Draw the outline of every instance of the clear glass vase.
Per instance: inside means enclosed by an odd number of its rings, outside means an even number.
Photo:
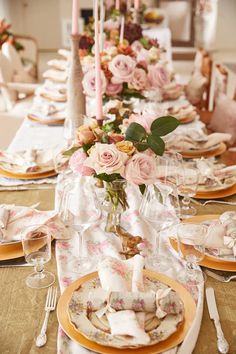
[[[120,180],[116,180],[112,182],[107,182],[106,185],[105,197],[102,203],[103,209],[108,212],[106,221],[105,232],[116,232],[118,226],[120,226],[121,215],[128,207],[126,191],[125,192],[126,185],[126,181],[121,179]]]

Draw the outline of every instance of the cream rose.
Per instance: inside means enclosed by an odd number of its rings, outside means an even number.
[[[136,65],[136,62],[129,56],[125,56],[127,55],[120,54],[113,58],[112,60],[109,64],[109,69],[113,75],[112,80],[111,78],[112,83],[116,84],[130,81],[133,75],[134,70]]]
[[[105,173],[107,174],[120,173],[120,174],[124,172],[124,165],[128,158],[127,154],[124,153],[118,150],[114,144],[104,144],[98,143],[91,149],[89,158],[85,161],[85,165],[95,170],[97,174]]]

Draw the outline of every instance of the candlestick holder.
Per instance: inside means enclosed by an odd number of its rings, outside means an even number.
[[[83,124],[83,117],[86,112],[85,100],[85,96],[83,92],[82,79],[83,81],[83,74],[79,54],[79,42],[80,36],[74,33],[71,37],[71,61],[68,74],[67,93],[67,102],[68,106],[67,111],[67,120],[71,120],[74,127],[78,127]]]
[[[140,9],[131,8],[130,11],[132,19],[133,24],[134,23],[141,24],[142,20],[142,10]]]

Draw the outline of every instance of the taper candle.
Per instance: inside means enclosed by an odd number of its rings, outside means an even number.
[[[101,72],[101,63],[100,54],[99,37],[99,33],[98,12],[98,0],[95,0],[95,20],[94,24],[95,34],[95,78],[96,98],[96,118],[97,120],[101,120],[103,119],[102,100],[102,93]]]
[[[105,11],[104,4],[103,0],[100,0],[100,44],[101,52],[103,51],[104,45],[104,32],[103,34],[104,29],[104,25]]]
[[[120,1],[119,0],[115,0],[115,9],[119,11],[120,9]]]
[[[134,0],[134,6],[135,10],[138,10],[140,5],[139,0]]]
[[[78,23],[79,11],[78,0],[73,0],[72,9],[72,33],[73,35],[77,35],[78,33]]]
[[[119,41],[121,45],[122,44],[124,39],[124,32],[125,18],[123,14],[121,17],[120,32],[120,37]]]

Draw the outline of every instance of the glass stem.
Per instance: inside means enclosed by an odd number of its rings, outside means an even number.
[[[182,200],[182,205],[183,203],[182,209],[187,210],[189,209],[190,199],[188,196],[184,196],[184,198]]]
[[[42,261],[41,260],[37,260],[35,266],[34,265],[35,274],[36,272],[39,279],[43,279],[44,277],[44,265]]]
[[[192,280],[195,279],[195,267],[194,263],[187,261],[186,263],[186,267],[188,278]]]

